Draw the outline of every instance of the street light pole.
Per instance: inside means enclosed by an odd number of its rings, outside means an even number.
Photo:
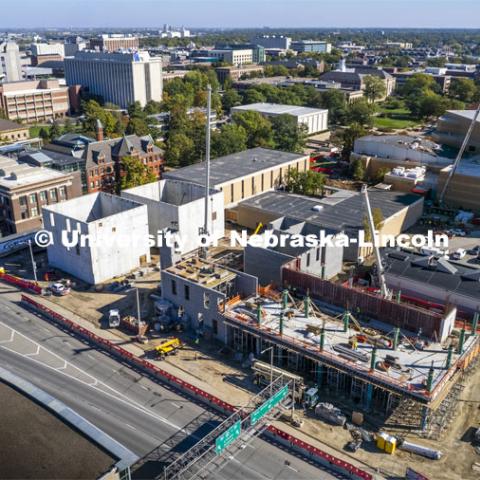
[[[141,315],[140,306],[139,289],[140,288],[136,287],[136,294],[137,310],[138,328],[138,336],[140,339],[141,335]]]
[[[273,394],[273,364],[274,350],[274,346],[272,345],[273,346],[267,348],[262,351],[261,350],[261,354],[266,353],[264,352],[270,351],[270,396],[274,395]]]
[[[31,240],[28,241],[28,242],[31,260],[32,264],[32,268],[34,277],[35,283],[38,283],[37,274],[37,270],[36,263],[34,258],[32,244]]]

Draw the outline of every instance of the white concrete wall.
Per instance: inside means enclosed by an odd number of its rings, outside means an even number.
[[[53,243],[47,250],[49,264],[90,284],[97,284],[105,282],[115,277],[127,274],[141,265],[141,257],[150,262],[150,255],[147,208],[144,204],[88,223],[74,218],[66,214],[47,207],[43,208],[44,228],[52,233]],[[69,231],[69,239],[75,229],[93,240],[91,245],[66,247],[62,242],[62,231]],[[109,209],[107,200],[105,209]],[[115,202],[115,197],[110,201]]]
[[[159,231],[172,230],[177,230],[183,241],[180,252],[181,254],[189,252],[200,247],[199,238],[200,229],[204,227],[204,186],[173,180],[164,180],[122,191],[121,196],[148,206],[148,221],[150,234],[156,236]],[[224,236],[224,197],[223,192],[217,191],[210,195],[209,212],[209,232],[211,237],[218,240]],[[183,192],[186,199],[182,202]],[[168,195],[166,194],[165,190],[169,190]],[[194,197],[192,201],[187,200]],[[173,203],[168,203],[169,199]]]

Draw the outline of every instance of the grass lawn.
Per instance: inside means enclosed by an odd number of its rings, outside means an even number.
[[[30,136],[31,138],[35,138],[39,137],[39,133],[42,128],[44,128],[48,131],[50,128],[50,126],[44,125],[45,126],[39,125],[32,125],[34,126],[30,126],[29,130]]]
[[[401,129],[412,128],[417,126],[421,123],[419,120],[412,118],[410,111],[406,108],[389,109],[382,107],[380,109],[379,115],[374,117],[374,127],[378,128],[387,129]]]

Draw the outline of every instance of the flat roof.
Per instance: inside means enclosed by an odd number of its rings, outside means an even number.
[[[238,106],[234,107],[232,110],[236,111],[241,110],[245,111],[249,111],[253,110],[258,112],[264,114],[278,115],[287,114],[295,116],[301,116],[317,114],[321,114],[328,113],[328,110],[324,109],[318,109],[306,107],[291,105],[278,104],[270,103],[253,103],[253,104]]]
[[[42,182],[46,182],[57,179],[68,178],[64,173],[47,168],[34,166],[19,162],[11,158],[0,155],[0,187],[11,189],[34,184]]]
[[[276,191],[267,192],[243,201],[239,204],[276,214],[280,217],[289,217],[305,221],[325,228],[329,228],[335,231],[363,228],[363,220],[366,209],[364,202],[364,197],[360,193],[347,190],[339,190],[333,195],[321,198],[316,198]],[[422,198],[418,195],[373,189],[369,189],[369,197],[372,209],[379,208],[385,220]],[[323,208],[318,211],[319,206]]]
[[[446,114],[450,114],[462,117],[469,120],[473,120],[473,118],[476,112],[476,110],[447,110]],[[480,123],[480,116],[479,116],[475,122]]]
[[[258,147],[256,148],[247,150],[215,159],[211,161],[210,172],[210,182],[212,186],[219,185],[237,179],[251,175],[261,171],[276,167],[281,165],[305,158],[307,156],[303,154],[285,152]],[[205,176],[206,162],[198,163],[163,174],[163,178],[170,178],[203,184],[205,183]]]

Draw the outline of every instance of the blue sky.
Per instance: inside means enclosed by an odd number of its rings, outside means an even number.
[[[60,26],[71,27],[134,27],[138,26],[155,27],[165,23],[201,27],[259,27],[264,26],[285,27],[426,27],[430,28],[457,27],[480,28],[480,0],[0,0],[0,27],[56,27]]]

